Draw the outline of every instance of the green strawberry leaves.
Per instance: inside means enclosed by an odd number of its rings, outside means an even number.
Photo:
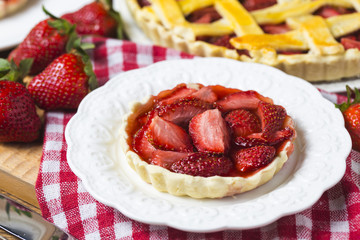
[[[109,15],[116,20],[117,24],[117,38],[119,39],[123,39],[127,38],[125,36],[124,24],[122,20],[121,16],[119,12],[114,10],[113,5],[113,1],[111,0],[103,0],[105,1],[101,1],[107,6],[109,10],[108,11]]]
[[[75,32],[76,25],[72,24],[66,20],[64,19],[59,18],[55,16],[51,13],[43,6],[42,5],[42,9],[46,15],[48,15],[52,20],[47,23],[52,27],[58,30],[60,34],[67,35],[73,35]]]
[[[9,62],[5,59],[0,59],[0,79],[4,76],[11,70],[11,66]]]
[[[23,85],[23,80],[24,78],[29,72],[33,63],[33,59],[31,58],[30,58],[22,60],[19,64],[19,66],[18,67],[12,59],[9,63],[9,61],[5,59],[0,59],[0,80],[7,80],[22,83]]]
[[[347,97],[347,101],[341,104],[336,104],[334,105],[342,111],[340,112],[344,112],[347,109],[352,105],[359,103],[360,103],[360,94],[359,89],[355,88],[354,89],[354,90],[349,87],[351,86],[346,85]],[[355,95],[353,101],[350,100],[352,100],[352,96],[353,94]]]

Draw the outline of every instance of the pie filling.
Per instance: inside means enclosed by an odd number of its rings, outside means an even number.
[[[273,103],[272,99],[265,97],[254,91],[242,91],[237,89],[227,88],[218,85],[210,86],[180,84],[173,89],[160,92],[157,96],[153,96],[136,111],[130,118],[126,131],[128,136],[127,141],[131,151],[135,152],[142,160],[151,165],[156,165],[175,173],[179,173],[193,176],[210,177],[214,176],[233,177],[248,177],[269,165],[280,152],[284,151],[285,145],[294,140],[295,134],[293,123],[283,107]],[[287,150],[288,155],[292,152]]]

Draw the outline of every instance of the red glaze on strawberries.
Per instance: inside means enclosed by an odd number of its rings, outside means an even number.
[[[282,106],[273,104],[272,99],[263,96],[254,90],[242,91],[238,89],[227,88],[219,85],[212,86],[194,85],[179,84],[172,89],[162,91],[156,96],[152,96],[133,120],[133,127],[130,131],[132,149],[147,163],[160,166],[173,172],[196,176],[208,177],[213,176],[249,176],[271,163],[277,154],[285,148],[286,143],[293,140],[296,135],[291,118],[287,115],[286,111]]]

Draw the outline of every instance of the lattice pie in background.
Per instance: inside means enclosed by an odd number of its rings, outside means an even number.
[[[131,10],[136,21],[150,39],[160,45],[173,48],[196,55],[226,57],[248,62],[261,63],[276,67],[288,73],[305,79],[311,82],[328,81],[335,81],[343,78],[356,76],[360,74],[360,33],[360,0],[234,0],[127,0],[128,5]]]
[[[18,11],[24,7],[28,1],[29,0],[0,0],[0,19],[12,14]]]

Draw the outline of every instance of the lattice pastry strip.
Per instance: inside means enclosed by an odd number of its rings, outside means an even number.
[[[322,18],[318,17],[306,18],[308,20],[294,20],[296,16],[309,14],[323,6],[330,4],[345,7],[351,7],[359,0],[320,0],[316,1],[304,0],[285,1],[268,8],[250,13],[244,9],[242,5],[236,0],[206,0],[196,1],[184,0],[180,1],[170,0],[153,0],[152,5],[157,14],[164,25],[170,28],[177,28],[178,33],[188,33],[184,35],[193,40],[198,36],[207,35],[219,36],[229,34],[233,31],[238,36],[245,36],[242,41],[238,37],[230,42],[237,48],[242,49],[253,50],[266,45],[277,50],[306,50],[309,45],[312,53],[322,55],[330,55],[340,53],[344,51],[343,47],[331,36],[332,31],[327,29],[327,25],[334,25],[336,28],[340,21],[331,21],[331,17],[327,24]],[[226,21],[218,21],[208,24],[196,24],[187,22],[184,16],[193,11],[213,5],[218,12]],[[292,19],[287,21],[290,27],[296,29],[300,28],[299,32],[276,36],[278,35],[270,36],[266,35],[256,36],[264,33],[257,23],[279,23],[288,19]],[[343,15],[342,19],[347,17],[350,22],[359,17],[356,15]],[[306,37],[297,36],[297,34],[304,34]],[[302,42],[307,39],[307,43]]]
[[[247,11],[239,0],[149,0],[150,6],[139,7],[137,0],[127,0],[136,11],[136,18],[146,20],[141,23],[153,30],[149,32],[156,43],[175,48],[195,54],[205,56],[223,56],[251,62],[258,62],[272,65],[292,74],[317,81],[322,80],[334,79],[338,77],[351,76],[353,72],[360,75],[360,51],[352,47],[344,49],[343,43],[338,42],[339,38],[352,34],[360,29],[360,13],[353,13],[351,9],[360,12],[360,0],[279,0],[272,6],[253,11]],[[209,7],[213,7],[218,14],[212,22],[202,23],[192,22],[188,19]],[[312,14],[329,6],[338,7],[344,9],[350,9],[341,15],[325,18]],[[264,33],[263,26],[279,24],[287,27],[287,33],[273,34]],[[231,46],[218,45],[205,39],[216,39],[217,36],[221,39],[230,39]],[[334,66],[344,66],[342,70],[334,70]],[[161,37],[166,33],[166,37]]]

